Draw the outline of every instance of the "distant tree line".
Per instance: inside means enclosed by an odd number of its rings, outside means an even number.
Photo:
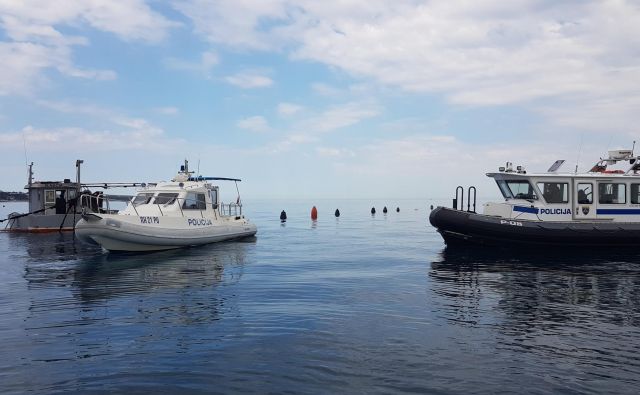
[[[0,191],[0,201],[27,201],[28,197],[27,193],[21,192],[10,192]]]

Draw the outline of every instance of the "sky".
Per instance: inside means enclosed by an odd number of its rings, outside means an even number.
[[[640,133],[640,1],[538,0],[488,1],[347,0],[335,1],[245,0],[223,1],[97,0],[0,0],[0,190],[22,190],[26,181],[26,163],[34,162],[35,180],[75,178],[75,159],[84,159],[82,177],[85,182],[150,182],[170,179],[185,158],[201,175],[242,178],[242,198],[451,198],[457,185],[478,185],[480,196],[498,195],[497,187],[484,175],[509,161],[531,170],[545,171],[556,159],[567,159],[567,168],[587,169],[610,148],[630,148]]]

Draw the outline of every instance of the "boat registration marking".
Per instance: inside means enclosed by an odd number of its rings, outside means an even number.
[[[523,226],[523,224],[522,222],[507,220],[502,220],[501,219],[500,224],[504,225],[517,226]]]
[[[159,217],[155,216],[141,216],[140,219],[141,223],[144,224],[159,224]]]

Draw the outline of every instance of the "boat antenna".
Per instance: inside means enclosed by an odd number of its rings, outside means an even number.
[[[200,164],[200,158],[198,158],[197,172],[195,173],[198,175],[200,175],[200,170],[199,172]]]
[[[636,142],[634,139],[633,143],[631,156],[633,157],[634,155],[634,151]]]
[[[610,145],[611,147],[611,143],[613,139],[613,135],[610,135],[610,138],[607,145],[607,150],[608,152]]]
[[[581,153],[583,142],[584,133],[581,133],[580,145],[576,162],[574,174],[577,174],[578,170],[578,166],[581,154]]]

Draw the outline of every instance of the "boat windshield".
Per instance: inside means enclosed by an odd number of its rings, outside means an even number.
[[[167,205],[168,204],[172,204],[176,199],[178,197],[178,193],[160,193],[155,197],[154,201],[154,204],[163,204]]]
[[[197,193],[189,192],[186,197],[183,204],[182,209],[197,209],[202,210],[206,209],[206,199],[204,193]]]
[[[153,196],[153,193],[139,193],[133,198],[132,203],[134,206],[138,206],[144,204],[148,204]]]
[[[537,200],[538,198],[532,185],[526,180],[496,180],[501,192],[506,199],[512,198],[516,199]]]

